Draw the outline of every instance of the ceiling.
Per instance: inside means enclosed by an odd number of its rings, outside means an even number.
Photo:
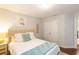
[[[79,5],[77,4],[55,4],[49,5],[50,7],[45,9],[43,8],[37,7],[41,5],[35,4],[17,4],[11,5],[13,4],[9,5],[11,4],[7,5],[3,4],[5,5],[0,5],[0,8],[7,9],[11,11],[23,14],[35,17],[42,18],[48,17],[54,15],[63,13],[67,13],[78,12],[79,10]]]

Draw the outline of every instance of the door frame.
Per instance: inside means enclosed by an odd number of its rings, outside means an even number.
[[[79,15],[79,14],[76,14],[74,16],[74,39],[75,45],[74,43],[76,49],[77,47],[77,28],[78,24],[77,26],[77,21],[79,17],[78,15]]]

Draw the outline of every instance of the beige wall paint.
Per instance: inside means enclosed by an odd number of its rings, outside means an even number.
[[[4,32],[9,31],[7,30],[11,27],[18,27],[19,25],[19,19],[22,18],[25,20],[25,26],[21,26],[20,29],[22,27],[27,28],[34,29],[35,33],[36,31],[36,24],[40,24],[40,19],[33,17],[21,14],[9,11],[4,9],[0,9],[0,32]],[[39,36],[41,35],[38,35],[39,33],[38,34],[37,32],[37,36]],[[40,30],[38,31],[40,32]]]
[[[8,29],[12,26],[13,20],[14,17],[6,10],[2,9],[0,9],[0,29],[1,27],[0,32],[4,32],[8,31]]]

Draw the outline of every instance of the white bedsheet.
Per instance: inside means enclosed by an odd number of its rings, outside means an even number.
[[[24,52],[29,50],[30,49],[31,49],[41,44],[47,42],[39,39],[35,39],[27,42],[23,42],[17,43],[19,42],[15,43],[10,43],[9,46],[10,53],[13,55],[19,55]],[[53,48],[53,49],[48,52],[47,54],[51,54],[52,51],[54,55],[55,52],[55,54],[59,52],[59,49],[57,45]],[[54,50],[54,51],[53,52],[53,50]]]

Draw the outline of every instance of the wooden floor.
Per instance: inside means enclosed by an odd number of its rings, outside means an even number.
[[[74,55],[79,55],[79,43],[77,46],[77,53]],[[61,55],[70,55],[61,51],[60,54]]]
[[[77,54],[75,55],[79,55],[79,45],[77,45]]]

